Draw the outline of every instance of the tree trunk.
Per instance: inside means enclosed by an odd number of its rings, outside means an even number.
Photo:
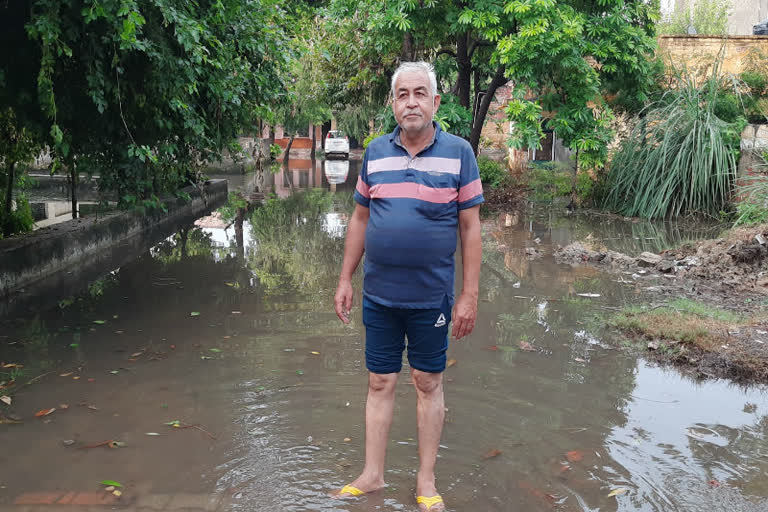
[[[70,163],[71,195],[71,210],[72,219],[76,219],[78,217],[77,208],[77,174],[76,167],[73,160],[71,160]]]
[[[492,79],[477,111],[477,115],[473,120],[472,131],[470,137],[470,143],[475,154],[477,156],[480,137],[481,133],[488,110],[497,89],[506,82],[503,67],[499,67]]]
[[[461,33],[457,39],[457,56],[458,76],[457,81],[458,89],[457,91],[460,104],[466,108],[470,108],[470,81],[472,69],[471,61],[468,54],[468,33]]]
[[[6,238],[11,235],[12,228],[11,215],[12,210],[13,188],[15,177],[15,169],[16,161],[10,161],[10,165],[8,167],[8,181],[6,189],[6,195],[3,216],[3,234]]]
[[[409,32],[403,33],[403,42],[401,60],[404,61],[412,61],[414,58],[414,50],[413,35]]]

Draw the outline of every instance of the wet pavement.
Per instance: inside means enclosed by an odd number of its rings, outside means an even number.
[[[343,252],[343,236],[360,162],[309,161],[270,174],[237,176],[229,186],[286,199],[261,206],[243,220],[216,227],[188,226],[101,279],[42,301],[58,305],[24,312],[0,321],[0,382],[16,381],[11,406],[0,404],[2,416],[21,423],[0,423],[0,510],[28,511],[119,506],[134,510],[317,511],[418,510],[413,497],[417,464],[415,394],[405,371],[400,378],[388,457],[387,489],[357,500],[330,499],[326,493],[353,479],[362,466],[365,383],[362,325],[359,308],[353,309],[351,326],[343,327],[332,311],[332,299]],[[699,382],[650,364],[627,351],[604,330],[605,316],[646,296],[644,279],[603,273],[590,268],[555,264],[551,249],[577,239],[598,239],[611,249],[636,253],[712,233],[673,225],[636,223],[564,212],[540,206],[518,214],[493,214],[483,220],[484,252],[478,325],[470,337],[451,344],[445,380],[447,415],[438,465],[438,487],[451,511],[768,511],[768,400],[765,387],[738,387],[726,381]],[[121,498],[110,497],[101,481],[121,482]]]

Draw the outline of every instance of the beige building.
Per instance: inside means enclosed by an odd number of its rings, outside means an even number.
[[[730,14],[728,20],[728,31],[729,35],[753,35],[753,26],[760,23],[768,18],[768,0],[731,0],[731,5]],[[676,9],[680,9],[685,8],[686,4],[690,9],[695,4],[696,0],[661,0],[661,11],[662,17],[668,16]]]

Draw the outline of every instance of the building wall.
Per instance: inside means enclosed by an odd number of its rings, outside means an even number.
[[[768,56],[768,36],[732,36],[727,38],[707,36],[695,36],[659,36],[658,41],[658,53],[667,63],[671,63],[677,68],[681,68],[684,64],[688,69],[705,72],[712,66],[721,49],[725,43],[725,53],[721,68],[721,72],[737,74],[744,71],[749,53],[756,51]]]

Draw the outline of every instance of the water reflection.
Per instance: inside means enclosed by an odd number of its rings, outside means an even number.
[[[36,315],[1,320],[0,361],[24,364],[30,378],[54,371],[16,395],[10,412],[21,416],[26,424],[0,430],[0,467],[16,469],[2,474],[1,505],[24,492],[82,488],[83,483],[108,478],[130,483],[126,492],[142,497],[182,495],[214,500],[216,510],[315,511],[415,510],[412,491],[417,465],[413,390],[404,375],[399,382],[385,492],[353,501],[330,500],[325,492],[354,478],[363,461],[363,408],[365,377],[360,309],[355,307],[349,328],[336,320],[331,303],[343,252],[343,238],[359,162],[351,161],[346,178],[331,195],[332,180],[344,174],[316,161],[305,167],[289,166],[277,173],[243,178],[243,186],[264,194],[263,205],[215,225],[210,219],[185,227],[75,297],[62,293],[57,308],[39,310]],[[446,371],[446,424],[438,468],[438,486],[453,510],[506,511],[758,511],[768,507],[768,403],[764,388],[740,389],[719,381],[700,384],[648,365],[605,341],[604,313],[637,300],[637,285],[591,269],[556,264],[551,255],[555,244],[568,240],[568,221],[535,211],[485,220],[480,310],[476,330],[468,339],[452,343],[448,355],[458,362]],[[60,445],[67,438],[81,445],[114,438],[130,444],[126,450],[75,450]],[[606,235],[602,225],[579,220],[569,237]],[[59,403],[86,403],[41,419],[33,412]],[[175,419],[203,426],[216,440],[194,429],[180,430],[165,425]],[[284,201],[270,197],[283,182],[291,192]]]

